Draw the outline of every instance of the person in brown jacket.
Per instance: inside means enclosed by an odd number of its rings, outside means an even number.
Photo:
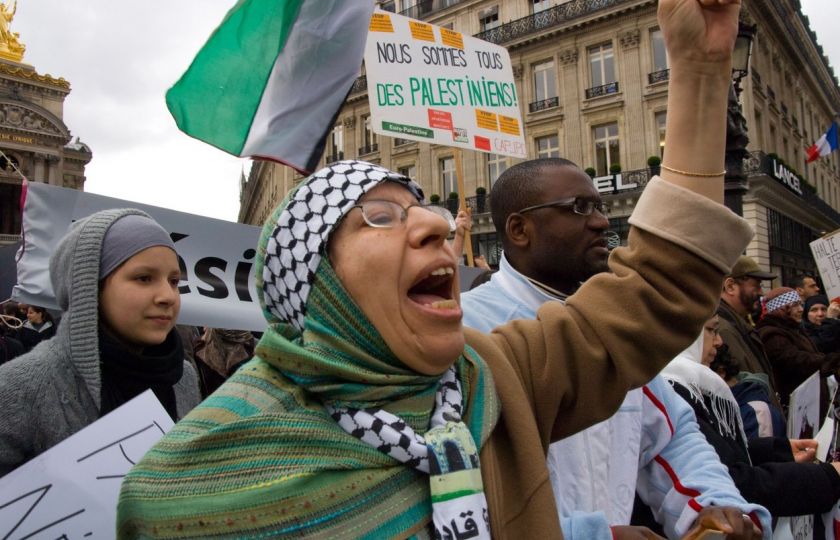
[[[758,324],[757,329],[775,374],[781,403],[786,412],[791,393],[802,383],[815,372],[820,372],[820,419],[824,418],[827,412],[829,399],[826,378],[833,374],[840,374],[840,353],[821,353],[801,327],[803,308],[800,295],[796,290],[786,287],[780,287],[770,291],[764,298],[766,314]]]
[[[536,320],[514,321],[487,334],[462,328],[456,257],[446,239],[456,223],[438,207],[422,205],[423,192],[411,179],[373,164],[352,160],[333,163],[301,181],[266,222],[260,242],[256,266],[258,292],[268,324],[251,362],[247,363],[145,455],[122,483],[117,521],[120,538],[252,537],[383,538],[431,537],[562,538],[545,459],[548,444],[613,415],[629,389],[646,383],[677,353],[694,340],[716,304],[721,282],[753,235],[748,224],[722,205],[725,118],[739,8],[738,0],[660,0],[659,16],[671,63],[668,98],[667,147],[662,177],[648,183],[632,215],[628,247],[613,250],[609,263],[612,272],[593,277],[565,302],[543,304]],[[710,510],[693,520],[686,538],[697,538],[708,529],[719,529],[734,539],[770,538],[767,520],[758,529],[760,506],[745,515],[731,508],[711,507],[698,495],[697,510]]]
[[[717,313],[719,317],[719,333],[730,352],[731,358],[741,372],[764,373],[768,378],[771,389],[771,398],[775,399],[776,390],[772,367],[764,350],[762,342],[749,317],[758,308],[762,292],[762,281],[776,279],[776,275],[762,270],[755,260],[747,256],[741,256],[722,285]]]

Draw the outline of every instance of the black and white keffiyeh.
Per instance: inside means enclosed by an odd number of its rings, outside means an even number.
[[[289,323],[299,331],[303,330],[307,302],[312,280],[320,263],[324,248],[331,233],[339,222],[368,191],[385,181],[392,181],[404,185],[420,202],[423,198],[423,191],[412,179],[377,165],[362,161],[346,160],[333,163],[306,178],[296,190],[292,191],[284,202],[285,206],[279,216],[274,230],[267,244],[262,278],[265,308],[280,319]]]
[[[399,417],[381,409],[367,410],[326,405],[327,410],[335,421],[348,433],[393,458],[430,476],[434,538],[490,538],[490,523],[481,477],[477,446],[462,419],[462,392],[455,368],[451,367],[441,378],[435,398],[435,407],[428,432],[423,436],[419,435]]]

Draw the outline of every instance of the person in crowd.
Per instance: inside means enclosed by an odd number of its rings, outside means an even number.
[[[766,507],[774,517],[805,515],[829,511],[840,498],[840,463],[824,464],[812,463],[816,450],[816,440],[790,440],[783,437],[746,439],[738,404],[727,383],[710,368],[722,343],[718,330],[719,320],[716,316],[706,322],[703,331],[696,341],[667,365],[662,374],[672,384],[679,395],[694,409],[701,431],[717,452],[722,462],[728,466],[731,477],[746,500]]]
[[[752,235],[746,223],[722,205],[725,115],[739,3],[717,1],[713,6],[693,0],[661,0],[658,10],[671,61],[667,152],[662,178],[649,181],[631,220],[629,247],[614,250],[610,263],[613,272],[589,280],[563,305],[552,301],[540,309],[538,319],[512,322],[489,335],[462,328],[455,254],[447,241],[455,220],[438,206],[422,206],[423,192],[411,179],[366,162],[336,162],[300,182],[268,219],[262,233],[256,264],[258,295],[269,323],[254,357],[152,448],[123,480],[116,529],[120,537],[294,536],[400,538],[413,536],[559,538],[561,533],[545,462],[547,444],[613,415],[630,387],[642,385],[697,334],[716,301],[719,284]],[[740,509],[713,507],[687,533],[695,538],[708,528],[720,529],[734,538],[754,538],[763,532]],[[631,311],[633,328],[670,328],[655,339],[626,325]],[[754,506],[765,534],[769,538],[767,514]]]
[[[28,305],[26,313],[26,320],[18,331],[18,336],[25,349],[27,352],[39,343],[44,340],[52,338],[55,334],[55,327],[53,319],[49,312],[43,307],[32,305]]]
[[[803,274],[796,275],[788,286],[789,288],[793,288],[800,296],[803,303],[810,297],[820,294],[821,290],[814,276],[810,274]]]
[[[548,453],[549,473],[565,540],[615,540],[653,535],[649,529],[630,526],[636,490],[657,509],[669,537],[681,537],[698,511],[690,505],[691,497],[679,494],[679,485],[689,485],[712,506],[746,505],[714,451],[698,431],[692,409],[678,397],[664,379],[657,377],[642,389],[630,391],[616,414],[606,421],[550,445]],[[493,222],[504,249],[498,272],[484,285],[461,295],[464,325],[485,332],[511,320],[535,317],[543,303],[553,300],[564,301],[585,281],[609,269],[605,233],[609,227],[604,203],[590,178],[570,160],[548,157],[516,164],[502,173],[493,186],[491,196]]]
[[[837,373],[840,368],[840,352],[825,353],[819,352],[814,344],[802,330],[803,308],[801,298],[795,290],[787,287],[779,287],[768,292],[764,299],[766,315],[757,325],[757,329],[775,374],[782,407],[787,407],[791,393],[812,374],[819,371],[820,375],[820,419],[824,418],[828,409],[829,396],[826,381],[827,377]]]
[[[733,395],[738,403],[744,431],[748,441],[761,437],[786,437],[786,427],[784,415],[781,409],[770,397],[770,388],[766,375],[758,373],[739,372],[737,366],[729,354],[727,345],[723,343],[717,350],[715,358],[708,367],[716,373],[729,385]]]
[[[742,256],[738,260],[731,272],[725,279],[722,286],[719,305],[717,311],[720,326],[719,332],[739,370],[751,373],[762,373],[767,376],[771,387],[771,397],[775,399],[776,383],[772,367],[764,350],[762,342],[749,317],[756,309],[763,293],[761,281],[775,279],[776,275],[762,271],[755,260],[747,256]]]
[[[200,401],[196,375],[184,360],[180,340],[174,329],[180,306],[178,287],[180,272],[174,246],[167,232],[143,212],[131,209],[101,211],[77,222],[60,242],[50,258],[50,277],[57,301],[64,313],[55,336],[21,357],[0,367],[0,475],[4,475],[148,389],[152,390],[173,420],[181,418]]]
[[[247,331],[207,328],[202,336],[197,340],[195,348],[195,357],[202,397],[205,398],[211,394],[244,363],[252,358],[256,342],[252,334]]]
[[[803,331],[809,337],[820,352],[825,353],[840,352],[840,320],[836,316],[828,317],[830,304],[826,295],[818,294],[808,298],[804,303],[804,316],[802,322]]]

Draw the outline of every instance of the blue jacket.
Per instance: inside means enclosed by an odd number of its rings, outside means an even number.
[[[715,452],[699,431],[693,411],[660,376],[644,387],[630,392],[618,412],[610,419],[551,445],[547,456],[553,489],[564,535],[569,540],[612,540],[611,525],[629,525],[635,491],[649,505],[669,538],[681,537],[691,526],[702,508],[710,505],[738,507],[759,519],[767,539],[771,530],[770,515],[764,508],[747,503],[741,496]],[[544,302],[557,299],[531,283],[513,268],[503,256],[499,271],[485,284],[460,296],[465,325],[486,332],[510,320],[535,317],[537,310]]]

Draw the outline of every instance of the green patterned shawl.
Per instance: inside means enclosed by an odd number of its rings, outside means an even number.
[[[419,435],[427,431],[439,377],[422,376],[406,368],[391,352],[341,284],[325,257],[317,271],[307,304],[306,329],[302,335],[274,319],[257,347],[257,357],[237,371],[234,376],[170,431],[127,476],[123,484],[118,511],[118,532],[121,537],[190,538],[244,537],[399,538],[425,534],[431,515],[428,477],[400,463],[342,430],[330,417],[321,403],[325,401],[356,407],[379,406],[402,417]],[[475,440],[484,445],[497,420],[500,408],[488,367],[469,346],[456,363],[466,405],[464,419]],[[263,230],[257,274],[261,276],[267,233]]]

